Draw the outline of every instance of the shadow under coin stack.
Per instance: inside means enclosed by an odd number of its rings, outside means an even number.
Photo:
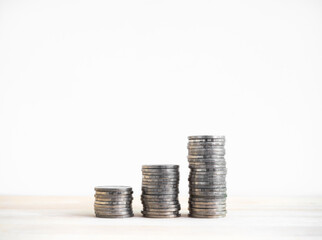
[[[94,209],[95,211],[96,217],[109,218],[120,218],[133,217],[132,202],[133,199],[132,194],[133,192],[131,187],[123,186],[99,186],[94,188],[96,192],[95,197]]]
[[[190,136],[189,138],[188,149],[189,153],[188,158],[190,171],[189,180],[189,192],[190,196],[189,201],[189,217],[205,218],[226,217],[226,174],[227,172],[225,158],[224,159],[225,151],[224,147],[225,143],[225,136]]]
[[[142,181],[142,191],[141,200],[143,205],[143,209],[142,213],[144,217],[157,218],[172,218],[180,216],[180,206],[178,198],[179,188],[178,190],[179,178],[179,165],[142,165],[142,172],[143,176]]]

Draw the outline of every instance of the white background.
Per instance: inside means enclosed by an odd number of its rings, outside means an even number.
[[[322,194],[322,158],[321,147],[322,123],[322,2],[310,0],[294,1],[214,1],[160,0],[78,1],[66,0],[44,1],[1,1],[0,2],[0,194],[39,195],[92,195],[94,185],[126,184],[132,186],[136,194],[140,194],[141,164],[172,163],[181,165],[181,194],[187,196],[188,189],[187,136],[198,134],[224,134],[226,138],[228,194],[233,195],[299,195]]]

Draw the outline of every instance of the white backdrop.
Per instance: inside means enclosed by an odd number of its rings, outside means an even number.
[[[0,5],[0,194],[78,195],[92,195],[94,185],[121,184],[132,185],[136,194],[140,194],[141,164],[172,163],[181,165],[181,193],[186,196],[188,189],[187,136],[198,134],[226,134],[228,194],[233,195],[299,195],[322,194],[322,158],[321,147],[322,123],[322,2],[310,0],[294,1],[212,1],[162,0],[78,1],[66,0],[44,1],[17,1],[1,0]]]

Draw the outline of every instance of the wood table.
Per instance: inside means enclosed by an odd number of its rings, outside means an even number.
[[[78,197],[68,196],[60,197],[38,196],[0,196],[0,239],[46,240],[55,239],[59,240],[86,239],[91,240],[102,239],[106,240],[125,239],[129,240],[136,239],[213,239],[275,239],[322,239],[322,197],[232,197],[228,198],[228,213],[226,218],[210,219],[199,219],[187,217],[187,200],[181,200],[182,210],[182,217],[173,219],[154,219],[141,217],[140,211],[142,206],[137,195],[133,204],[136,217],[123,219],[104,219],[94,217],[93,208],[94,197]]]

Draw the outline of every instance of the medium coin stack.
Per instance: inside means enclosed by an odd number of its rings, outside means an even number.
[[[172,218],[180,216],[180,206],[178,198],[179,188],[178,190],[179,178],[179,165],[142,165],[142,191],[141,200],[143,205],[143,209],[142,213],[144,217],[159,218]]]
[[[189,192],[190,196],[189,201],[189,217],[206,218],[222,217],[226,216],[226,174],[227,172],[225,158],[224,159],[225,151],[225,136],[207,136],[191,136],[187,138],[189,139],[188,146],[188,150],[189,154],[188,157],[190,172],[189,179]]]
[[[94,188],[96,192],[95,197],[94,209],[95,211],[96,217],[109,218],[120,218],[133,217],[132,202],[133,199],[132,194],[133,192],[131,187],[123,186],[99,186]]]

